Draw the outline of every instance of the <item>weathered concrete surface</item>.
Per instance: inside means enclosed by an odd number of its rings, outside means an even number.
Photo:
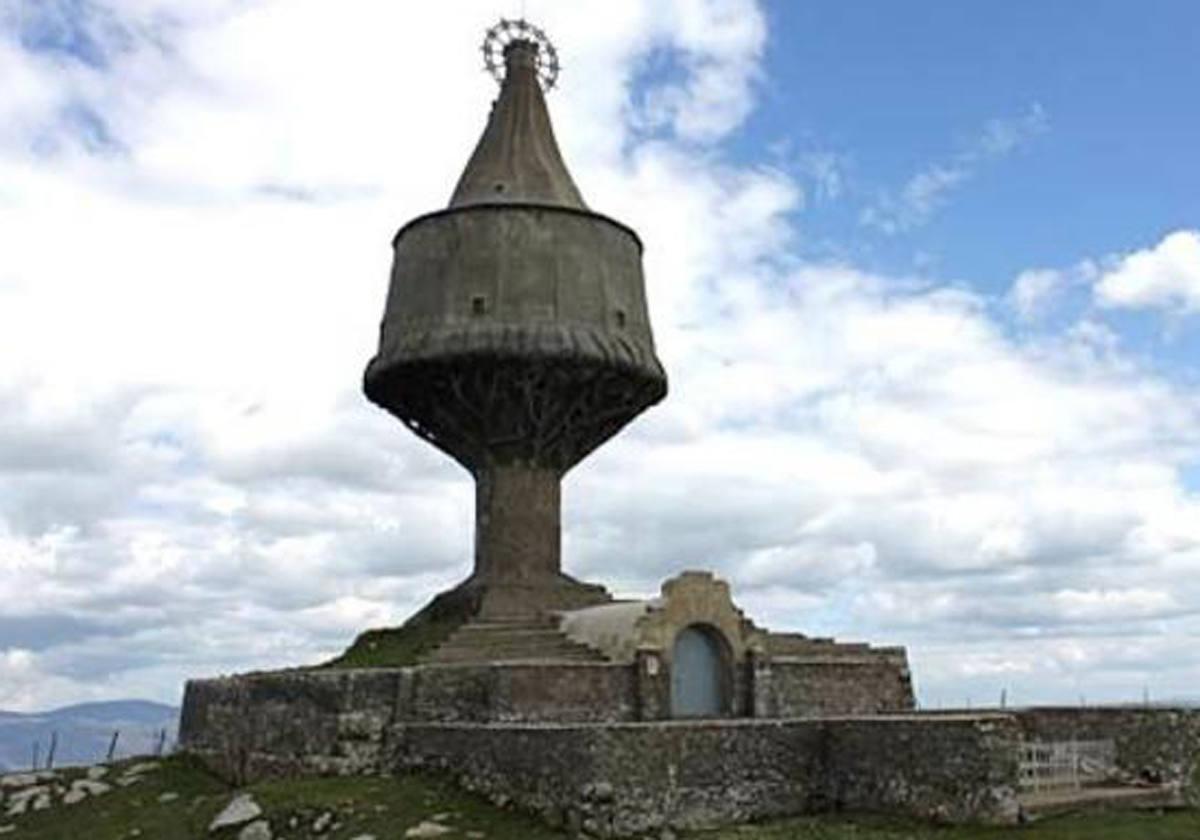
[[[561,479],[558,470],[522,464],[506,465],[482,465],[476,472],[476,487],[475,574],[485,579],[494,578],[535,582],[539,578],[556,576],[561,568]]]
[[[791,721],[712,721],[629,724],[512,726],[448,724],[397,725],[391,742],[396,768],[438,769],[449,773],[464,786],[542,814],[546,819],[599,836],[625,836],[669,828],[699,828],[778,816],[839,809],[909,815],[948,821],[1012,822],[1015,818],[1019,732],[1013,720],[1004,716],[938,717],[908,716]]]
[[[584,208],[583,200],[561,157],[536,72],[537,46],[528,42],[513,42],[505,56],[506,72],[499,96],[494,104],[483,134],[458,183],[450,202],[452,207],[491,202],[532,202]]]
[[[484,619],[529,618],[606,601],[561,575],[560,480],[567,471],[667,393],[666,375],[655,353],[643,278],[641,241],[630,228],[587,209],[560,155],[537,76],[537,44],[517,39],[505,49],[505,79],[481,139],[445,209],[411,220],[393,240],[394,260],[377,350],[363,374],[366,397],[468,469],[477,481],[475,564],[464,602]]]

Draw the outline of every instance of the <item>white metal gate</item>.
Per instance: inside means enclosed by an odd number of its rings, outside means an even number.
[[[1086,785],[1100,783],[1111,777],[1116,767],[1116,753],[1114,740],[1049,742],[1027,742],[1022,745],[1020,768],[1020,786],[1027,790],[1039,790],[1057,788],[1078,788]]]

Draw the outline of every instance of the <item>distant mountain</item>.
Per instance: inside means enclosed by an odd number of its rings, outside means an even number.
[[[19,713],[0,710],[0,772],[28,769],[32,761],[35,742],[38,746],[39,766],[44,766],[51,741],[57,732],[54,766],[95,763],[105,758],[114,732],[119,732],[115,756],[152,753],[157,747],[162,730],[166,730],[166,745],[168,749],[175,743],[180,709],[176,707],[142,700],[121,700],[75,705],[41,713]]]

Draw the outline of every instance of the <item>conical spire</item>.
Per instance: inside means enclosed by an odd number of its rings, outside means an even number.
[[[484,203],[536,203],[587,209],[567,169],[557,145],[538,76],[538,44],[531,40],[517,39],[508,44],[504,51],[505,73],[498,99],[494,103],[484,132],[457,185],[450,202],[450,207]]]

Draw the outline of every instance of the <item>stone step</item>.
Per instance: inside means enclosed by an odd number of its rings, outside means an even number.
[[[548,632],[555,633],[559,632],[557,623],[539,622],[493,622],[485,624],[469,623],[460,627],[458,631],[464,635],[472,636],[477,635],[487,635],[495,633],[523,633]]]
[[[462,664],[534,660],[547,661],[604,661],[604,657],[600,652],[570,639],[558,629],[554,620],[473,622],[463,625],[426,657],[425,661],[432,663],[453,663]]]
[[[497,630],[486,632],[461,633],[451,638],[458,643],[474,645],[509,644],[534,644],[546,640],[555,640],[565,638],[558,630]]]
[[[603,657],[592,651],[565,651],[543,652],[519,651],[501,653],[466,651],[435,653],[429,660],[429,664],[489,664],[534,661],[539,662],[604,662]]]
[[[547,651],[518,651],[493,652],[460,650],[435,653],[429,660],[433,663],[477,663],[481,664],[520,661],[584,661],[599,662],[604,661],[602,656],[590,651],[569,650]]]
[[[477,645],[447,644],[438,649],[436,653],[440,656],[460,653],[488,657],[510,657],[516,655],[538,656],[579,651],[600,656],[597,652],[583,646],[554,640],[550,640],[535,644]]]

